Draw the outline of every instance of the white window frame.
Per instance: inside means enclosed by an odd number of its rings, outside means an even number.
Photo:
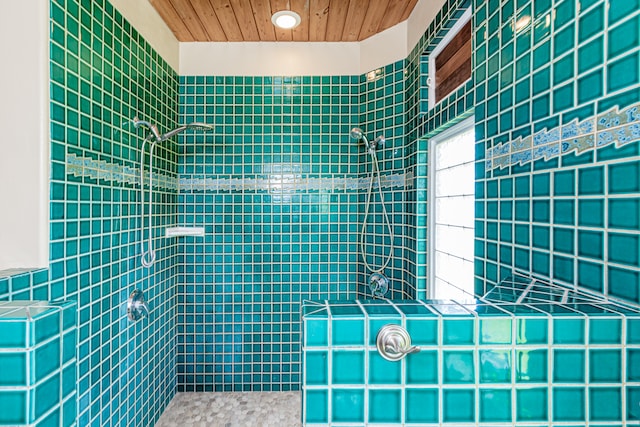
[[[429,139],[428,168],[428,249],[428,298],[433,299],[436,295],[436,243],[435,239],[436,231],[436,208],[435,197],[436,191],[435,146],[440,143],[455,137],[458,135],[475,128],[474,115],[449,128]],[[473,282],[470,285],[470,291],[473,295]],[[471,212],[473,216],[475,222],[475,212]],[[474,142],[474,154],[475,152],[475,140]]]
[[[431,109],[444,100],[444,98],[437,103],[435,101],[435,91],[436,87],[435,82],[436,67],[435,60],[438,55],[471,19],[472,15],[472,11],[470,7],[463,14],[454,25],[451,29],[449,29],[444,37],[436,46],[429,55],[428,62],[428,76],[427,80],[428,92],[428,108]],[[460,85],[450,92],[454,92],[460,87],[467,83],[465,82]]]

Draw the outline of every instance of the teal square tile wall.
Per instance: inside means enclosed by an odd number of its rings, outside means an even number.
[[[548,403],[547,388],[529,388],[527,389],[520,389],[516,390],[516,407],[517,409],[516,418],[518,422],[531,422],[535,421],[540,422],[549,420],[548,411]]]
[[[12,352],[0,354],[0,362],[4,368],[4,373],[0,381],[0,386],[25,386],[28,384],[27,379],[27,366],[28,352]]]
[[[297,390],[300,383],[300,303],[305,299],[351,300],[371,297],[359,247],[359,240],[366,190],[363,184],[371,168],[362,144],[349,138],[351,127],[360,126],[369,138],[383,134],[386,140],[377,155],[384,177],[392,186],[384,186],[383,195],[393,227],[395,255],[385,271],[391,282],[388,298],[402,299],[416,296],[404,254],[405,206],[404,103],[405,61],[398,61],[376,70],[372,79],[362,75],[326,76],[180,76],[179,81],[179,117],[181,122],[201,121],[214,125],[214,133],[190,133],[180,137],[178,213],[178,224],[205,227],[206,235],[201,239],[187,240],[178,246],[177,282],[178,295],[177,380],[180,391],[216,390],[257,391]],[[327,337],[333,345],[362,345],[365,339],[366,323],[355,321],[328,325],[327,333],[304,337],[307,343]],[[385,262],[388,237],[380,216],[370,214],[367,232],[374,240],[367,242],[369,264],[378,266]],[[362,315],[360,307],[347,305],[333,308],[346,315]],[[384,306],[369,305],[368,309],[384,315]],[[200,315],[202,304],[211,304],[211,310]],[[195,375],[198,368],[212,375]]]
[[[436,388],[431,389],[419,388],[413,389],[408,387],[405,391],[405,418],[408,423],[437,423],[439,419],[439,390]]]
[[[136,181],[141,144],[146,135],[132,126],[134,116],[155,123],[162,132],[175,128],[177,121],[178,80],[175,72],[108,1],[51,0],[49,4],[50,164],[50,257],[49,268],[0,279],[0,300],[76,301],[78,309],[62,322],[77,323],[77,333],[69,332],[56,339],[60,349],[54,351],[52,342],[36,350],[39,356],[30,362],[30,374],[39,403],[56,394],[48,388],[77,394],[63,402],[56,397],[57,410],[48,413],[45,406],[36,408],[42,425],[122,425],[141,426],[152,425],[175,392],[174,342],[175,332],[171,305],[174,297],[175,247],[160,239],[156,241],[158,263],[150,271],[139,266],[139,193]],[[164,225],[175,222],[176,202],[176,145],[171,141],[156,152],[155,170],[159,176],[154,209],[155,234],[158,238]],[[130,326],[123,320],[120,306],[135,287],[144,289],[153,312],[148,322]],[[25,336],[16,322],[4,329],[0,341],[19,348],[28,339],[39,340],[56,335],[46,319],[38,319],[35,330]],[[158,378],[153,388],[162,392],[151,393],[141,388],[127,388],[112,379],[112,375],[122,378],[132,375],[133,370],[144,378]],[[121,354],[129,354],[131,342],[138,346],[143,342],[148,346],[149,361],[140,367]],[[55,374],[54,364],[77,364],[78,370],[66,368],[63,376]],[[58,375],[57,379],[45,384],[39,380]],[[110,402],[103,404],[101,396],[110,396]]]
[[[637,406],[638,403],[640,403],[640,387],[636,386],[627,386],[626,389],[627,399],[627,403],[626,408],[622,408],[623,412],[626,409],[627,420],[634,421],[640,420],[640,411]]]
[[[567,387],[566,388],[554,387],[553,390],[553,420],[561,422],[574,421],[580,421],[585,419],[585,392],[586,392],[585,388]]]
[[[401,399],[402,390],[398,389],[393,390],[379,389],[369,390],[368,403],[368,419],[369,423],[379,423],[398,424],[402,422],[402,397]]]
[[[516,368],[515,373],[517,382],[522,383],[546,383],[548,379],[548,352],[545,350],[516,350],[515,359],[516,357]]]
[[[589,419],[593,421],[618,421],[618,422],[622,420],[622,389],[619,387],[609,387],[595,388],[589,388],[589,400],[590,404],[589,411]]]
[[[476,408],[475,402],[476,398],[475,394],[477,390],[471,389],[446,389],[442,391],[443,419],[444,423],[473,423],[476,418],[475,408]]]
[[[635,203],[640,188],[637,184],[640,134],[634,130],[639,124],[640,88],[638,75],[638,47],[639,11],[637,7],[612,5],[601,0],[587,3],[568,0],[513,4],[474,1],[474,26],[484,31],[475,31],[473,52],[476,129],[477,143],[485,149],[476,158],[479,183],[489,183],[496,179],[512,179],[516,184],[515,197],[507,193],[500,194],[500,203],[519,202],[512,222],[516,231],[515,252],[519,257],[502,256],[491,259],[488,254],[476,253],[480,270],[475,270],[481,293],[504,277],[493,275],[493,265],[497,262],[499,271],[532,271],[549,280],[554,280],[636,304],[640,303],[637,281],[638,267]],[[498,23],[521,22],[520,26],[507,32],[508,37],[497,39],[483,36],[487,28],[498,28]],[[525,200],[531,204],[531,219],[534,223],[529,240],[523,236],[529,221]],[[476,218],[481,227],[490,224],[492,219],[486,212],[477,211]],[[502,103],[500,111],[492,107],[492,97],[509,97],[512,102]],[[488,235],[483,238],[485,248],[497,243],[497,236]],[[515,54],[503,54],[514,42],[516,46]],[[613,20],[609,8],[626,10],[624,16],[615,11]],[[501,78],[515,68],[516,72],[509,81]],[[549,238],[539,233],[546,229],[553,230]],[[525,255],[535,248],[530,260]],[[516,118],[502,123],[504,117]],[[502,79],[499,87],[492,82]]]
[[[480,383],[511,383],[512,379],[512,352],[508,350],[481,350],[479,353],[479,379]]]
[[[315,384],[322,385],[328,384],[328,356],[326,351],[319,351],[317,352],[309,352],[306,354],[305,365],[305,383],[313,385]]]
[[[443,372],[443,382],[446,384],[474,384],[476,375],[475,370],[474,352],[470,351],[443,351],[441,372]]]
[[[585,370],[586,362],[586,352],[583,350],[559,349],[555,349],[554,352],[553,379],[554,383],[582,383],[586,382]]]
[[[26,391],[16,391],[0,390],[0,405],[3,409],[2,413],[2,417],[0,420],[3,424],[9,425],[14,424],[26,424],[29,422],[27,404],[28,400]]]
[[[480,422],[510,422],[512,419],[512,394],[510,390],[488,389],[490,390],[480,390],[479,419]]]
[[[324,390],[306,390],[303,397],[304,419],[309,423],[326,423],[328,420],[328,392]]]
[[[368,375],[368,382],[371,384],[397,384],[401,382],[402,370],[401,365],[385,359],[376,351],[374,352],[369,352]],[[429,375],[429,365],[421,363],[419,371],[427,376]],[[408,372],[412,369],[407,366],[406,370]],[[414,377],[412,379],[417,380],[414,373]],[[437,368],[434,365],[434,372]]]
[[[331,374],[332,384],[362,384],[365,380],[365,354],[361,351],[332,351],[332,376]]]
[[[520,318],[516,320],[516,343],[521,344],[544,344],[549,341],[548,326],[548,319],[540,318]]]
[[[332,389],[332,421],[334,422],[363,423],[365,419],[365,398],[363,390],[353,389]]]
[[[436,350],[421,350],[420,352],[415,354],[415,357],[407,358],[406,362],[405,375],[406,375],[405,382],[407,384],[419,385],[430,384],[438,384],[439,379],[440,366],[438,362],[439,354]]]
[[[183,206],[184,218],[223,215],[224,225],[210,226],[217,234],[202,248],[190,242],[182,247],[160,244],[158,268],[149,272],[136,265],[136,236],[140,231],[132,217],[138,205],[136,186],[112,173],[135,167],[142,135],[127,126],[134,115],[150,119],[166,130],[178,124],[178,94],[185,84],[108,2],[51,1],[51,87],[52,133],[51,268],[0,281],[0,297],[9,299],[78,300],[79,424],[150,424],[176,390],[176,372],[172,364],[178,348],[185,372],[194,366],[224,367],[225,372],[179,378],[194,389],[234,388],[283,389],[299,382],[299,322],[295,286],[308,287],[307,294],[319,298],[351,292],[357,297],[364,295],[363,289],[350,290],[348,283],[364,283],[362,269],[353,275],[331,270],[330,253],[350,253],[350,242],[256,240],[296,234],[282,231],[307,214],[309,235],[348,235],[340,218],[354,212],[295,212],[303,206],[349,206],[350,195],[309,193],[291,203],[287,212],[265,192],[245,198],[222,191],[215,195],[196,189],[193,201],[178,202],[177,186],[165,185],[158,198],[166,202],[157,214],[157,224],[170,224]],[[360,123],[407,137],[405,166],[412,169],[426,152],[418,139],[463,118],[476,105],[478,180],[550,174],[549,189],[559,200],[549,203],[543,195],[528,195],[535,226],[573,231],[576,262],[566,263],[572,249],[565,238],[561,245],[533,246],[531,238],[514,241],[514,253],[530,254],[530,261],[498,250],[494,259],[479,258],[477,279],[480,289],[516,266],[529,266],[545,277],[635,303],[640,302],[639,273],[635,255],[622,250],[638,233],[634,219],[620,219],[620,199],[630,209],[638,195],[637,179],[638,154],[634,107],[638,102],[638,51],[624,48],[637,36],[638,2],[594,1],[570,6],[565,2],[474,2],[474,77],[431,113],[425,109],[423,58],[452,18],[471,2],[449,1],[406,60],[383,69],[385,78],[367,83],[359,75],[356,82],[364,109],[353,112]],[[95,314],[102,300],[122,300],[132,288],[142,284],[150,291],[157,316],[141,333],[153,336],[157,365],[162,367],[164,395],[142,400],[144,417],[138,421],[136,409],[102,408],[92,396],[113,395],[125,400],[123,391],[107,379],[105,372],[128,373],[131,365],[117,357],[96,357],[108,340],[115,354],[126,346],[132,327],[113,333],[117,313],[105,307],[101,315]],[[248,115],[224,113],[222,136],[233,139],[233,153],[219,153],[212,135],[210,152],[195,153],[210,158],[196,165],[193,175],[227,175],[224,179],[251,172],[234,157],[266,156],[276,164],[283,157],[307,154],[288,152],[281,132],[272,130],[305,123],[249,123]],[[409,285],[393,292],[424,296],[427,268],[417,261],[421,244],[408,233],[405,257]],[[160,169],[169,184],[178,178],[178,147],[171,144],[160,152]],[[394,88],[400,81],[407,98],[399,102],[390,94],[384,101],[385,109],[393,109],[393,126],[384,125],[389,110],[369,109],[379,92]],[[240,347],[245,354],[268,354],[278,372],[262,370],[235,359]],[[336,176],[322,157],[341,157],[338,142],[324,145],[317,165],[320,177]],[[424,233],[424,205],[407,203],[408,226]],[[251,135],[268,135],[268,152],[236,152]],[[271,105],[271,117],[299,117],[286,111],[289,93],[259,94],[284,99]],[[249,233],[243,217],[259,215],[259,227],[281,227],[278,232]],[[179,314],[181,337],[169,312],[178,287],[185,311]],[[258,255],[243,248],[233,235],[238,232],[266,250]],[[572,171],[577,193],[575,202],[566,182],[556,185],[556,175]],[[603,248],[590,251],[580,244],[580,236],[599,237]],[[331,76],[330,86],[355,86],[351,76]],[[219,87],[258,87],[257,83],[233,78]],[[520,32],[508,26],[524,15],[536,17]],[[214,342],[184,342],[202,327],[201,337],[215,336]],[[574,335],[560,338],[571,345],[582,345],[592,337],[586,334],[578,341]],[[338,121],[338,131],[320,132],[329,140],[352,124]],[[400,202],[426,198],[417,189],[408,191]],[[272,132],[245,132],[244,126],[271,126]],[[257,297],[241,304],[228,300],[241,293]],[[213,300],[217,304],[215,312],[199,312],[197,308]],[[526,219],[504,219],[508,225],[531,227]],[[193,87],[215,87],[214,78],[206,77],[203,84],[194,81]],[[506,207],[516,192],[499,194],[501,205]],[[480,236],[485,246],[501,244],[496,237]],[[184,99],[180,118],[187,118],[187,108],[197,104]],[[327,246],[304,260],[310,246]],[[100,174],[87,173],[77,162],[85,162]],[[393,278],[399,279],[403,267],[393,263]],[[184,138],[185,146],[197,146],[195,135]],[[259,268],[244,268],[255,254]],[[395,165],[397,161],[389,148],[384,158]],[[362,176],[364,164],[347,173]],[[297,271],[293,266],[328,266]],[[215,165],[222,169],[211,172],[201,165]],[[203,280],[187,280],[202,270]],[[321,100],[315,107],[335,108]],[[477,218],[483,231],[488,218]],[[232,264],[243,265],[243,272],[235,272]],[[556,19],[545,20],[556,9]],[[325,221],[322,214],[339,218]],[[393,147],[403,146],[399,137]],[[501,150],[510,143],[508,155]],[[491,28],[487,37],[481,28]]]

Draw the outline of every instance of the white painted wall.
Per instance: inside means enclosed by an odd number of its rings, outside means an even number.
[[[20,270],[47,267],[49,259],[49,139],[49,0],[4,2],[0,16],[0,57],[5,59],[0,70],[0,183],[0,261],[0,277]]]
[[[244,76],[267,75],[351,75],[361,74],[406,58],[443,5],[446,0],[419,0],[409,19],[394,26],[361,42],[318,43],[314,42],[253,42],[179,43],[151,5],[148,0],[110,0],[113,4],[149,42],[154,49],[181,75],[223,75]]]
[[[363,74],[374,69],[387,65],[406,58],[410,52],[406,50],[407,43],[406,39],[407,35],[407,21],[404,21],[380,33],[374,35],[364,40],[359,43],[360,51],[360,66],[358,70],[351,74]]]
[[[277,76],[290,75],[348,75],[359,74],[360,56],[359,43],[321,43],[275,42],[271,43],[259,42],[243,42],[201,43],[180,43],[180,75],[211,75],[258,76],[273,75]]]

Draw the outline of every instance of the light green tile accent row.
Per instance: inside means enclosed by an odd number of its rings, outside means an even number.
[[[531,136],[524,137],[520,136],[509,142],[499,144],[486,151],[486,173],[498,168],[503,169],[512,166],[520,166],[541,159],[546,161],[566,155],[571,154],[578,156],[594,149],[614,144],[616,148],[621,148],[640,139],[640,103],[621,109],[617,106],[593,118],[582,120],[574,119],[570,122],[559,127],[540,131]]]
[[[121,165],[116,163],[110,163],[100,160],[95,160],[89,157],[80,157],[74,154],[68,154],[66,158],[66,167],[67,173],[75,178],[107,181],[119,185],[140,185],[140,169]],[[179,180],[175,175],[153,172],[153,182],[154,188],[159,188],[165,190],[171,190],[175,191],[179,189]],[[145,186],[148,186],[149,178],[149,171],[145,169],[143,177]]]
[[[308,177],[296,171],[288,171],[284,173],[278,171],[267,176],[249,176],[225,178],[215,176],[198,178],[186,177],[181,176],[179,182],[180,191],[267,191],[275,193],[307,192],[312,191],[334,192],[357,191],[366,191],[369,185],[369,180],[356,176],[334,175],[319,177]],[[412,187],[412,174],[391,174],[382,175],[380,182],[382,188],[401,190]]]

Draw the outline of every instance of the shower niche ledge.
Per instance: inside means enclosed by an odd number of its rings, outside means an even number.
[[[165,233],[165,237],[178,237],[199,236],[205,236],[205,227],[188,227],[182,226],[180,227],[170,227],[166,228]]]

